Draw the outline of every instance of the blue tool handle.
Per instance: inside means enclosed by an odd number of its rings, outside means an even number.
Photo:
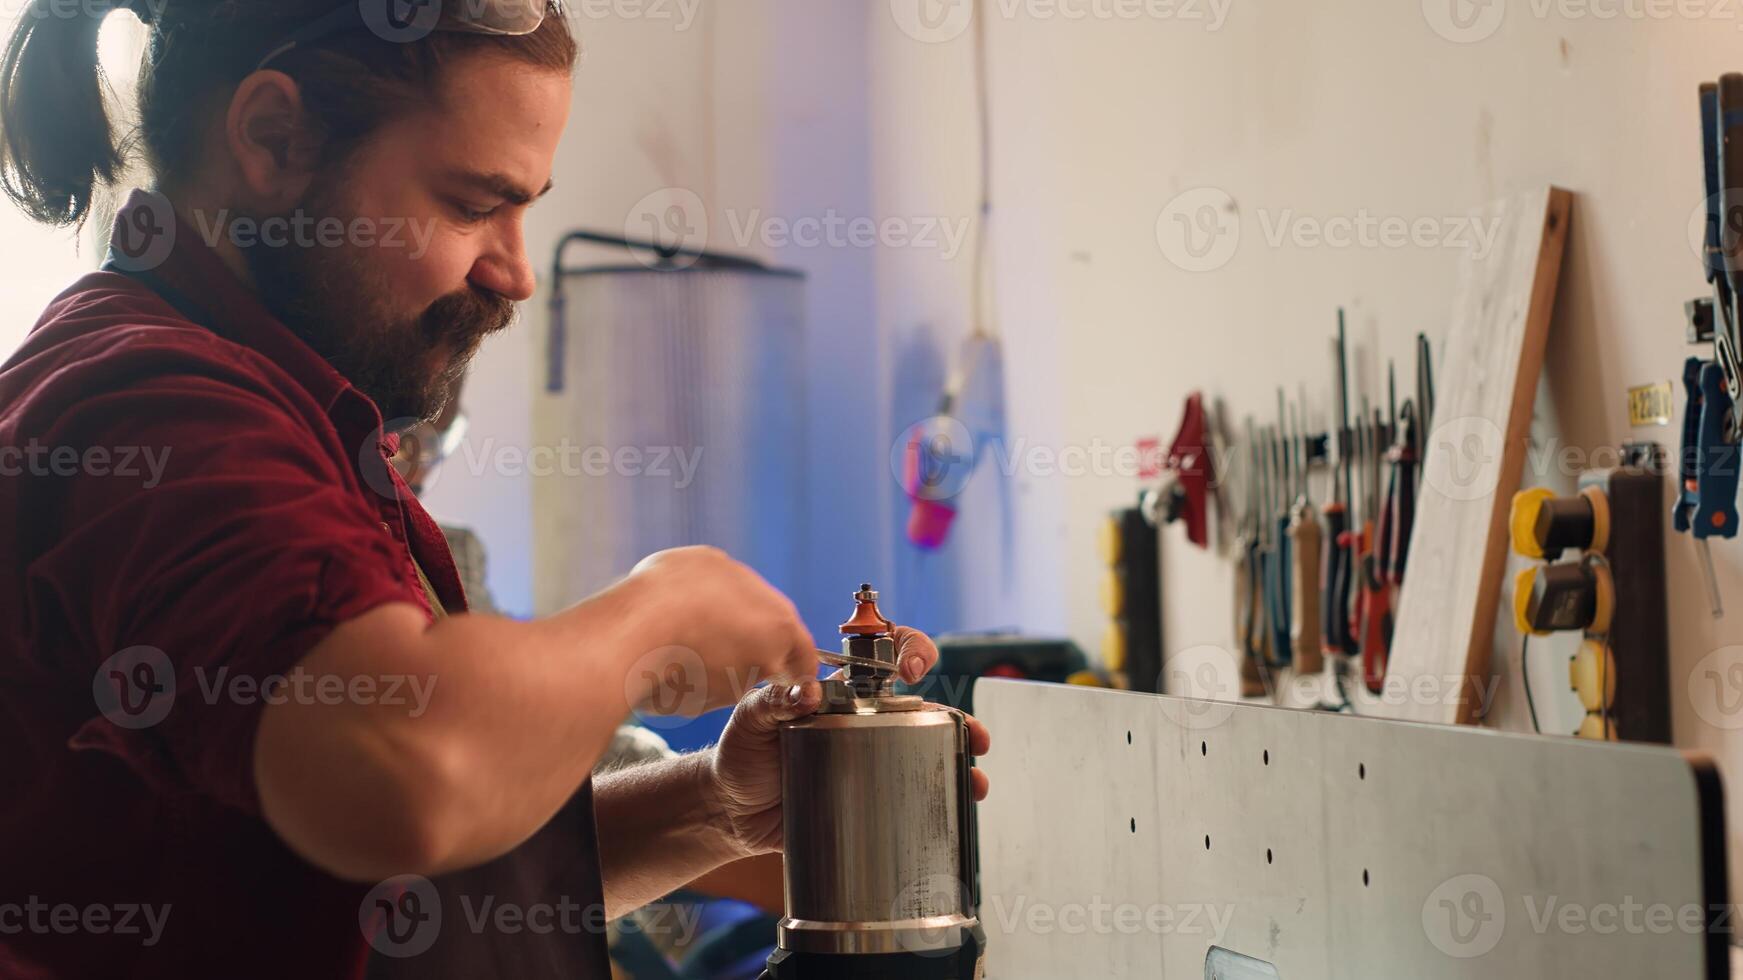
[[[1703,259],[1707,280],[1712,283],[1724,274],[1721,234],[1721,187],[1719,179],[1720,129],[1719,102],[1719,89],[1716,83],[1703,83],[1699,90],[1702,131],[1704,184],[1706,196],[1706,223]]]
[[[1690,357],[1685,362],[1683,381],[1685,392],[1685,413],[1683,417],[1681,447],[1678,463],[1677,490],[1673,512],[1673,527],[1676,532],[1685,533],[1690,531],[1694,513],[1699,504],[1699,463],[1701,448],[1700,440],[1703,400],[1701,384],[1702,369],[1708,362],[1698,357]]]
[[[1727,439],[1727,422],[1733,403],[1727,389],[1724,371],[1718,363],[1708,362],[1702,366],[1700,384],[1702,400],[1696,459],[1697,504],[1691,529],[1695,538],[1734,538],[1738,533],[1737,497],[1739,481],[1739,446]]]

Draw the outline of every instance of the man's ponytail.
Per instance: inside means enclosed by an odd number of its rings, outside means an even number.
[[[98,54],[98,32],[111,5],[100,0],[31,0],[7,44],[0,65],[0,183],[6,195],[32,219],[57,226],[81,223],[90,211],[97,181],[111,181],[123,165],[103,97],[104,86]]]

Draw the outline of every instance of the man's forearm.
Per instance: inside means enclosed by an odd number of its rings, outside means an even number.
[[[701,752],[643,765],[596,778],[595,807],[608,917],[616,918],[661,897],[727,863],[750,855],[734,841],[710,802],[711,753]]]
[[[429,703],[410,709],[357,699],[296,701],[270,705],[263,714],[256,742],[256,781],[266,818],[293,849],[333,874],[360,882],[408,872],[433,875],[489,861],[534,833],[578,787],[607,746],[617,721],[633,706],[626,665],[643,651],[660,645],[659,630],[637,625],[652,620],[634,584],[627,581],[558,616],[526,624],[477,616],[455,616],[428,627],[411,606],[382,607],[343,625],[306,657],[298,669],[317,677],[415,677],[429,684]]]

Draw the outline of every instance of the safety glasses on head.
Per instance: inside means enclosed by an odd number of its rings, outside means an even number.
[[[540,28],[553,4],[550,0],[347,0],[343,3],[294,32],[277,45],[255,66],[257,71],[289,51],[341,33],[364,28],[387,41],[402,43],[415,42],[438,30],[509,36],[528,35]]]

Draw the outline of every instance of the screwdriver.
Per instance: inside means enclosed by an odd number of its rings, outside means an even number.
[[[1275,519],[1277,605],[1280,621],[1277,625],[1277,645],[1280,651],[1279,662],[1293,663],[1293,591],[1292,544],[1290,536],[1290,496],[1292,492],[1292,470],[1283,390],[1278,388],[1278,427],[1273,444],[1279,472],[1273,512]]]
[[[1305,425],[1301,419],[1291,418],[1295,425],[1299,493],[1291,510],[1289,531],[1294,555],[1293,608],[1292,628],[1295,656],[1295,669],[1298,676],[1317,674],[1323,670],[1322,640],[1320,618],[1320,591],[1321,533],[1317,515],[1309,495]]]
[[[1275,667],[1286,664],[1291,656],[1287,618],[1287,597],[1283,583],[1284,553],[1276,522],[1276,490],[1278,461],[1276,440],[1270,428],[1261,431],[1261,448],[1264,477],[1262,484],[1263,507],[1260,517],[1264,530],[1263,568],[1265,601],[1268,625],[1266,638],[1267,662]]]
[[[1364,547],[1366,552],[1362,562],[1363,596],[1362,605],[1361,642],[1364,680],[1371,693],[1382,692],[1387,665],[1391,615],[1388,585],[1379,573],[1377,553],[1378,540],[1374,531],[1374,515],[1378,509],[1380,457],[1379,447],[1385,426],[1376,410],[1370,433],[1368,462],[1372,481],[1366,507],[1368,518]]]
[[[1251,417],[1245,420],[1247,453],[1246,480],[1246,512],[1243,516],[1237,548],[1237,632],[1243,652],[1241,664],[1241,688],[1243,697],[1256,697],[1266,694],[1267,684],[1262,662],[1263,654],[1261,636],[1265,629],[1260,589],[1261,581],[1258,532],[1259,497],[1258,449]]]
[[[1343,478],[1340,487],[1337,470],[1333,472],[1333,500],[1325,506],[1326,530],[1322,616],[1326,653],[1345,655],[1353,653],[1348,620],[1351,569],[1349,552],[1344,542],[1348,526],[1348,501],[1352,492],[1351,441],[1352,434],[1349,428],[1345,319],[1344,309],[1338,310],[1337,385],[1340,409],[1339,426],[1333,437]]]

